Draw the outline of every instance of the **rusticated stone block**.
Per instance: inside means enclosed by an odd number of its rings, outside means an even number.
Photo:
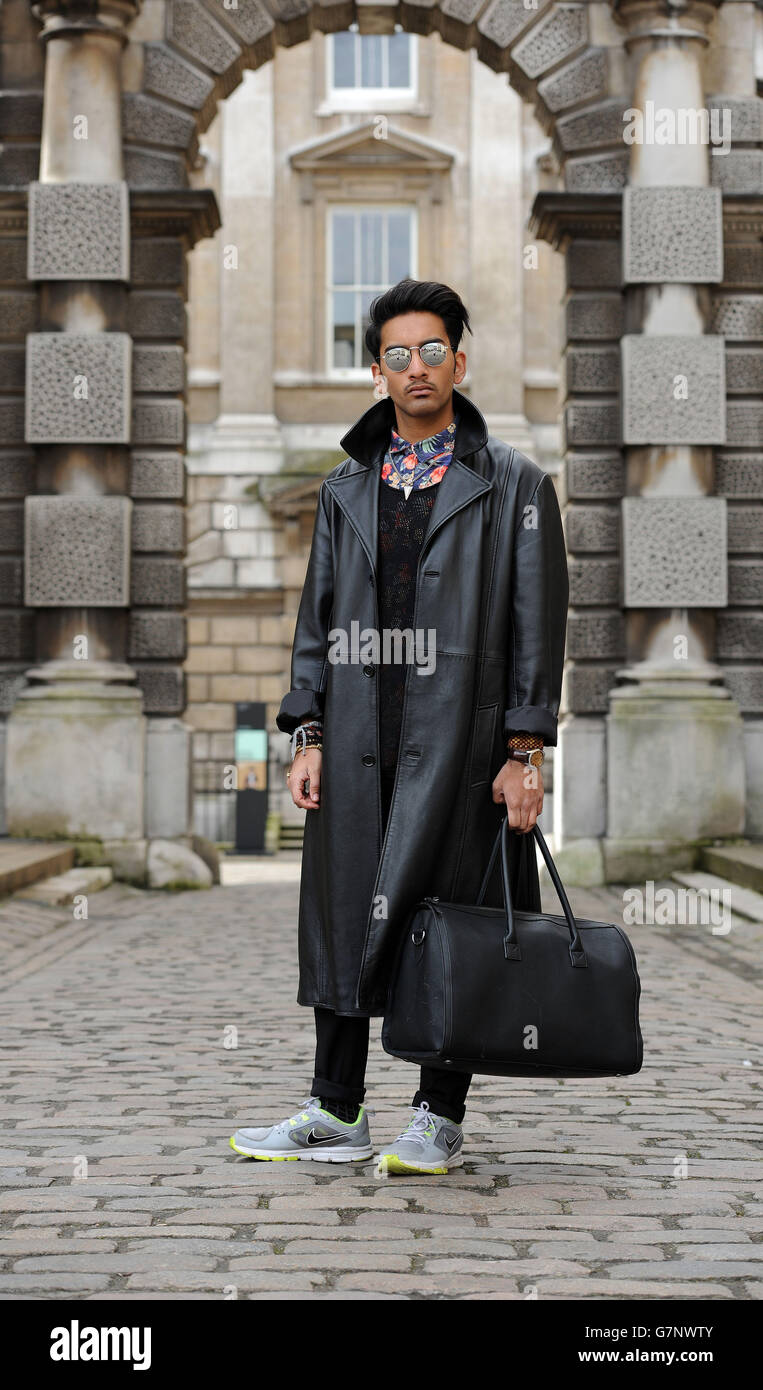
[[[185,293],[187,282],[187,265],[182,240],[164,237],[133,237],[131,244],[131,282],[135,287],[152,286],[164,286],[179,287]]]
[[[763,550],[763,507],[728,506],[728,553],[757,552]]]
[[[34,180],[29,187],[29,227],[27,275],[30,280],[129,280],[129,203],[127,182],[99,183],[42,183]]]
[[[512,49],[512,59],[527,77],[536,78],[566,58],[572,58],[586,45],[588,34],[586,6],[582,4],[568,4],[562,7],[555,5]]]
[[[239,5],[226,12],[226,19],[238,36],[243,39],[247,46],[257,46],[265,36],[273,33],[275,27],[273,18],[262,0],[247,0],[246,5]],[[278,0],[278,4],[273,4],[273,9],[276,19],[290,19],[298,12],[307,13],[309,8],[306,3],[298,10],[292,0]],[[474,9],[475,16],[479,11],[482,4],[475,4]]]
[[[580,559],[572,558],[569,563],[570,606],[611,606],[620,604],[620,565],[618,560],[602,559]]]
[[[763,496],[763,453],[755,454],[736,454],[718,453],[716,457],[716,467],[715,490],[718,495],[729,497],[751,497],[758,498]]]
[[[20,557],[12,556],[0,556],[0,593],[4,607],[20,605],[23,600],[23,562]]]
[[[556,126],[556,135],[562,150],[566,153],[620,144],[623,137],[623,103],[620,97],[604,103],[599,103],[595,107],[571,114],[560,119]]]
[[[131,470],[130,493],[135,498],[170,498],[182,500],[184,496],[185,482],[185,472],[183,455],[179,453],[161,453],[133,452],[131,459]]]
[[[129,568],[131,499],[119,497],[40,496],[34,495],[25,500],[25,603],[31,607],[126,607],[129,601]]]
[[[133,351],[133,392],[164,393],[182,392],[185,385],[184,351],[180,345],[159,345],[135,344]]]
[[[722,202],[720,189],[695,187],[626,187],[623,194],[623,279],[625,283],[686,282],[693,283],[721,281],[723,273],[723,245]]]
[[[629,162],[629,153],[621,152],[601,154],[567,160],[564,169],[564,180],[566,191],[581,193],[618,193],[627,185]]]
[[[732,288],[736,287],[757,290],[763,282],[763,244],[746,242],[733,244],[727,235],[724,240],[724,273],[723,277],[724,287]]]
[[[585,393],[605,394],[610,393],[618,394],[620,386],[620,361],[619,350],[616,346],[608,347],[588,347],[572,346],[567,349],[566,360],[567,390],[570,395]]]
[[[620,409],[617,403],[610,404],[605,402],[588,403],[584,402],[572,402],[565,407],[565,433],[568,446],[618,445],[620,441]]]
[[[136,663],[134,667],[137,678],[137,683],[144,695],[144,714],[179,714],[183,712],[186,703],[185,688],[185,677],[182,668],[173,666],[143,666]]]
[[[727,394],[737,394],[763,396],[763,348],[733,348],[725,352]]]
[[[763,562],[756,560],[732,560],[728,566],[728,606],[743,606],[750,605],[759,606],[763,601]]]
[[[623,495],[625,488],[625,466],[622,456],[618,453],[587,454],[569,453],[566,460],[567,495],[571,499],[589,499],[618,498]]]
[[[185,305],[178,293],[156,294],[140,291],[134,291],[128,294],[127,323],[130,334],[137,339],[153,338],[164,339],[175,339],[184,344],[187,331]]]
[[[509,45],[534,18],[533,14],[521,0],[494,0],[477,24],[478,30],[494,43],[499,50]]]
[[[657,336],[625,335],[621,342],[623,389],[623,442],[627,444],[668,443],[710,444],[725,442],[726,422],[724,342],[721,337],[668,335]]]
[[[13,504],[0,505],[0,551],[13,552],[19,552],[23,550],[23,505],[17,503]]]
[[[131,341],[129,335],[116,332],[77,334],[52,332],[29,334],[27,338],[26,381],[26,440],[31,443],[62,443],[66,442],[123,443],[129,441],[129,408],[131,392]]]
[[[183,58],[166,44],[160,42],[144,44],[144,63],[143,86],[146,91],[168,98],[195,111],[203,109],[213,93],[214,81],[207,72],[202,71]]]
[[[122,128],[124,141],[172,146],[185,150],[193,145],[196,134],[196,124],[193,116],[181,111],[161,100],[157,100],[142,93],[126,92],[122,96]]]
[[[732,150],[722,155],[718,155],[710,158],[710,175],[712,185],[723,192],[724,196],[744,194],[759,194],[763,184],[763,150]]]
[[[619,288],[622,283],[620,241],[594,240],[575,240],[570,243],[566,253],[566,283],[568,289],[605,288]]]
[[[3,666],[0,670],[0,715],[8,715],[12,710],[18,695],[27,683],[25,673],[26,667]]]
[[[34,487],[34,475],[35,461],[33,452],[14,452],[3,450],[0,454],[0,497],[5,499],[22,498]]]
[[[724,499],[703,497],[663,497],[645,498],[630,497],[622,499],[623,533],[624,601],[626,607],[724,607],[727,602],[727,558],[726,505]]]
[[[565,531],[568,550],[573,553],[614,552],[619,551],[619,512],[617,507],[576,505],[567,509],[565,519]]]
[[[182,400],[145,400],[139,399],[133,402],[132,419],[132,439],[134,444],[184,444],[185,416]]]
[[[569,660],[624,660],[626,655],[625,627],[623,616],[620,612],[606,613],[573,613],[569,615],[567,628],[566,655]]]
[[[584,97],[591,101],[607,97],[608,72],[606,55],[603,50],[593,48],[567,63],[537,84],[538,95],[553,114],[578,104]]]
[[[4,392],[12,392],[23,395],[25,378],[25,350],[22,344],[8,344],[0,346],[0,390]]]
[[[716,658],[743,660],[763,657],[763,614],[755,613],[730,613],[726,612],[717,614],[716,625]]]
[[[763,667],[725,666],[724,671],[724,684],[737,704],[742,714],[757,714],[763,712]]]
[[[729,112],[728,118],[721,116],[721,132],[723,132],[723,119],[730,119],[730,134],[732,143],[757,144],[763,142],[763,101],[760,97],[723,94],[714,94],[707,97],[707,107],[710,112],[718,108],[722,113]]]
[[[184,532],[184,516],[182,507],[148,503],[136,507],[133,512],[132,535],[132,550],[142,552],[183,552],[185,543]]]
[[[566,305],[566,319],[567,337],[571,340],[614,340],[620,338],[624,328],[622,296],[613,294],[574,294]]]
[[[609,712],[609,691],[615,686],[617,666],[585,666],[573,664],[566,669],[563,682],[563,706],[574,714],[596,714]]]
[[[22,338],[36,329],[38,322],[38,300],[36,289],[0,289],[0,322],[3,326],[3,337],[8,338]]]
[[[730,401],[727,405],[727,426],[725,443],[732,446],[760,449],[763,445],[763,403]]]
[[[185,600],[185,570],[182,560],[171,558],[159,557],[135,556],[132,563],[131,592],[130,604],[135,607],[183,607]]]
[[[710,333],[721,335],[729,341],[763,340],[763,294],[751,295],[718,295],[713,297],[709,328]]]
[[[0,661],[26,660],[31,661],[34,656],[34,617],[32,613],[22,610],[15,611],[0,611]]]
[[[124,150],[124,164],[126,180],[130,189],[182,189],[188,187],[188,177],[185,156],[155,153],[126,146]],[[188,0],[182,0],[183,5]]]
[[[186,619],[181,613],[133,610],[129,616],[127,660],[175,660],[184,661],[186,656]]]
[[[20,398],[16,400],[0,400],[0,443],[12,445],[24,443],[24,400]]]
[[[197,59],[206,68],[219,75],[223,74],[243,57],[242,50],[232,37],[197,0],[182,0],[182,3],[173,3],[167,6],[167,38],[192,60]]]

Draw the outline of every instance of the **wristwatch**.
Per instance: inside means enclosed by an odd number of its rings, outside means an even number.
[[[507,755],[508,760],[512,760],[520,762],[530,766],[540,767],[544,761],[544,752],[542,748],[526,749],[516,749],[508,748]]]

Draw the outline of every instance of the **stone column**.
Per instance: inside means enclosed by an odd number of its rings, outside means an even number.
[[[120,66],[126,27],[137,12],[139,0],[107,0],[95,5],[73,0],[39,0],[32,10],[43,25],[39,38],[46,56],[39,180],[30,184],[27,278],[39,283],[39,332],[27,334],[25,442],[36,449],[36,490],[25,501],[25,605],[35,613],[35,664],[8,720],[6,817],[11,835],[136,841],[144,835],[145,720],[134,671],[126,664],[132,519],[128,446],[131,436],[132,344],[127,328],[127,283],[129,279],[129,202],[122,161]]]
[[[617,11],[626,28],[634,120],[628,180],[623,199],[623,269],[625,332],[621,341],[622,440],[625,447],[626,495],[622,500],[623,587],[628,665],[618,670],[607,719],[607,834],[604,844],[606,878],[618,882],[694,864],[698,842],[743,832],[745,798],[742,720],[714,656],[714,612],[727,604],[726,501],[713,494],[713,448],[726,440],[724,338],[710,332],[710,285],[723,280],[722,192],[711,184],[702,58],[715,5],[708,0],[693,0],[680,7],[653,0],[620,0]]]

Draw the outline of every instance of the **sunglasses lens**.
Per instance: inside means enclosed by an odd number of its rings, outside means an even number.
[[[423,345],[420,350],[421,359],[426,365],[435,366],[441,365],[446,359],[448,350],[446,346],[441,343],[434,342]]]
[[[388,350],[384,355],[384,360],[389,370],[393,372],[399,372],[405,370],[409,365],[411,358],[410,350],[406,348],[400,347]]]

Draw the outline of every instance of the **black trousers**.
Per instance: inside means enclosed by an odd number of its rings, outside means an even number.
[[[311,1093],[327,1099],[341,1099],[361,1103],[365,1096],[365,1075],[368,1053],[370,1020],[366,1017],[341,1016],[326,1008],[316,1007],[314,1011],[316,1027],[315,1073],[313,1078]],[[432,1112],[460,1124],[465,1116],[465,1100],[472,1074],[422,1067],[420,1071],[420,1086],[411,1102],[415,1106],[426,1100]],[[386,825],[395,771],[382,770],[381,782],[383,821]]]
[[[314,1011],[316,1026],[315,1072],[310,1093],[328,1099],[341,1099],[362,1103],[366,1093],[364,1082],[368,1053],[370,1020],[366,1017],[340,1016],[329,1009],[316,1007]],[[465,1100],[472,1074],[422,1067],[420,1071],[420,1086],[412,1101],[414,1107],[426,1100],[432,1112],[460,1124],[465,1116]]]

